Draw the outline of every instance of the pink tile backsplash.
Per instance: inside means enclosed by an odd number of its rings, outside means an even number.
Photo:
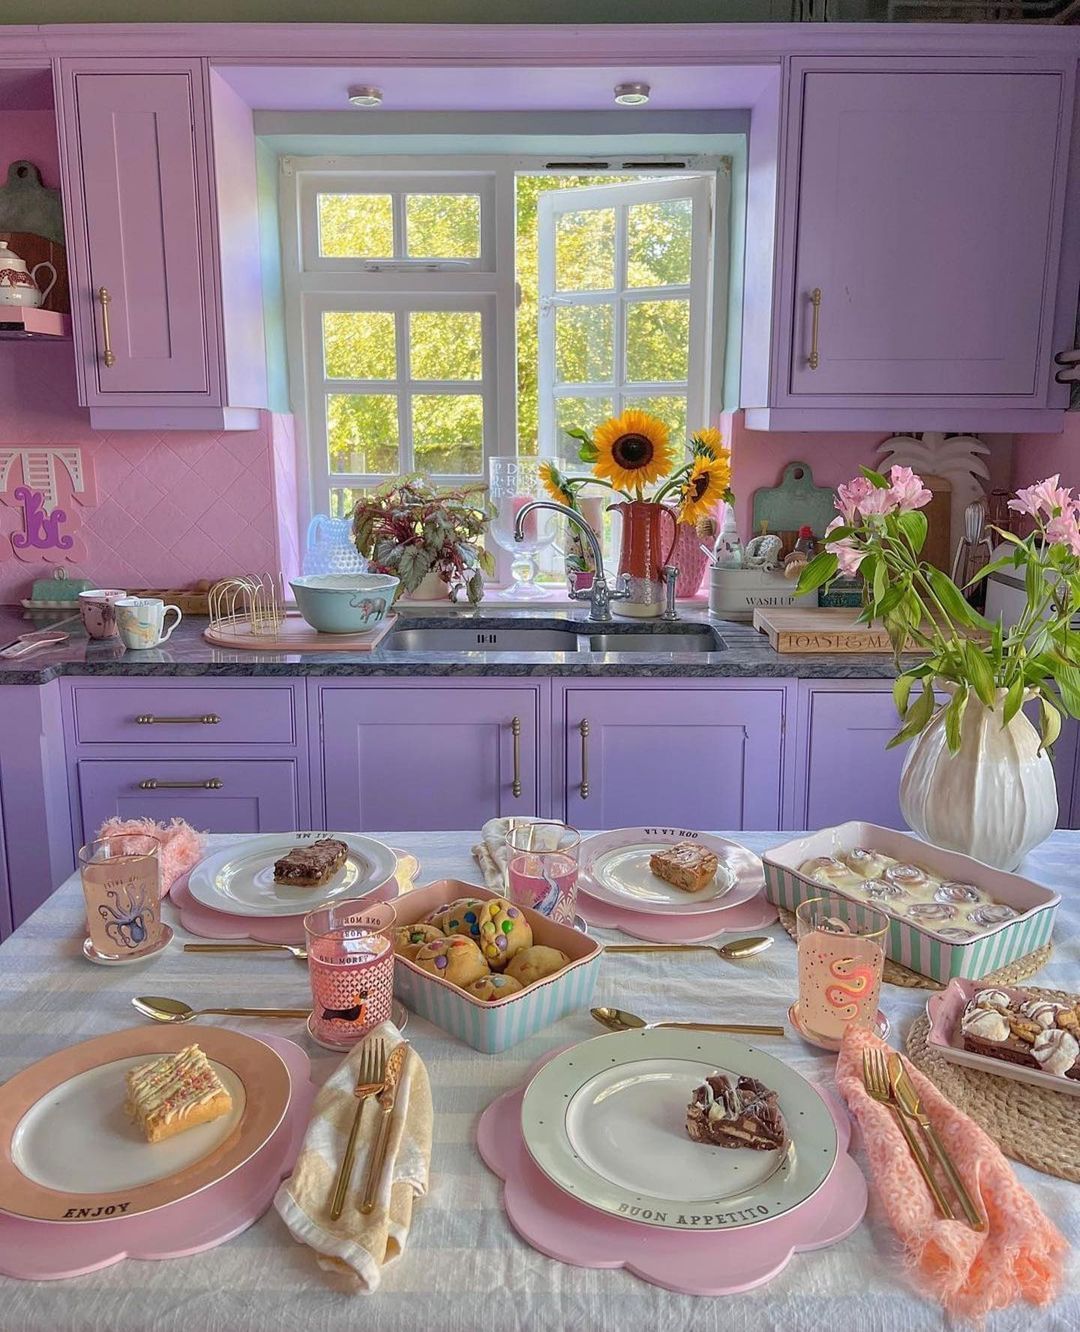
[[[291,419],[264,414],[259,430],[238,433],[92,431],[76,402],[71,344],[6,342],[0,355],[0,443],[76,444],[86,450],[95,468],[98,505],[84,511],[81,533],[88,551],[85,562],[68,570],[104,586],[180,586],[244,571],[278,569],[280,540],[287,565],[297,559],[295,507],[296,484]],[[48,565],[0,559],[0,604],[16,603],[27,595],[33,578],[49,576]],[[17,511],[0,504],[0,535],[18,528]],[[288,474],[275,480],[273,457],[276,448],[288,463]],[[280,506],[291,505],[279,521]]]

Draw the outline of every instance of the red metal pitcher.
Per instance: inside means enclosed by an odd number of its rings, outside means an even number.
[[[663,504],[637,500],[619,502],[608,507],[622,514],[621,546],[618,573],[629,577],[629,597],[612,603],[612,611],[621,616],[636,618],[656,618],[663,612],[665,596],[663,570],[670,562],[677,538],[677,518],[674,510]],[[671,538],[665,551],[660,528],[665,517],[671,522]]]

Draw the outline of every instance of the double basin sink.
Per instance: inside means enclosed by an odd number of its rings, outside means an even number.
[[[716,653],[725,650],[726,645],[718,633],[708,624],[686,623],[645,630],[614,624],[578,621],[557,626],[520,624],[502,625],[496,622],[463,626],[416,626],[400,628],[391,633],[382,645],[383,650],[415,653],[438,652],[528,653],[563,654],[613,653],[647,655]]]

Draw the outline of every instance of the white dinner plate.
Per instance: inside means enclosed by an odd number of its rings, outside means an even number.
[[[835,1166],[839,1146],[835,1125],[826,1103],[798,1073],[736,1037],[707,1032],[645,1029],[598,1037],[558,1054],[535,1075],[522,1100],[522,1134],[532,1160],[553,1183],[582,1203],[613,1215],[660,1228],[706,1231],[741,1228],[780,1216],[803,1204],[819,1190]],[[715,1147],[690,1140],[684,1124],[693,1091],[715,1073],[753,1076],[775,1091],[790,1135],[787,1147],[776,1151]]]
[[[664,915],[703,914],[739,905],[759,893],[765,882],[760,858],[745,848],[720,836],[689,830],[638,827],[614,830],[597,834],[582,841],[579,853],[579,891],[610,905],[636,911]],[[720,862],[714,881],[698,893],[688,893],[657,877],[648,866],[650,858],[657,850],[683,841],[693,842],[715,852]]]
[[[393,879],[396,865],[395,851],[382,843],[358,834],[337,832],[300,832],[261,835],[213,852],[196,865],[189,875],[188,888],[195,900],[212,909],[236,915],[260,917],[300,916],[326,901],[361,896]],[[294,887],[274,883],[274,863],[294,847],[328,836],[346,843],[349,849],[345,864],[325,884],[315,887]]]

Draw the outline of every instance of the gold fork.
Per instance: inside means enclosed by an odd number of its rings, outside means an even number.
[[[356,1141],[365,1099],[380,1092],[384,1086],[386,1065],[386,1041],[380,1038],[373,1041],[368,1041],[363,1048],[357,1082],[354,1091],[357,1103],[345,1151],[336,1179],[330,1210],[331,1220],[337,1220],[341,1214],[353,1167]]]
[[[863,1083],[871,1098],[887,1106],[893,1113],[915,1161],[933,1197],[939,1212],[946,1219],[955,1219],[952,1208],[933,1175],[928,1159],[910,1124],[893,1095],[890,1086],[884,1053],[876,1048],[863,1051]]]
[[[937,1159],[945,1172],[969,1223],[974,1229],[980,1231],[986,1229],[986,1222],[975,1205],[945,1146],[926,1113],[920,1109],[920,1100],[917,1090],[910,1079],[899,1055],[893,1054],[888,1059],[889,1078],[892,1091],[904,1115],[919,1125]]]

